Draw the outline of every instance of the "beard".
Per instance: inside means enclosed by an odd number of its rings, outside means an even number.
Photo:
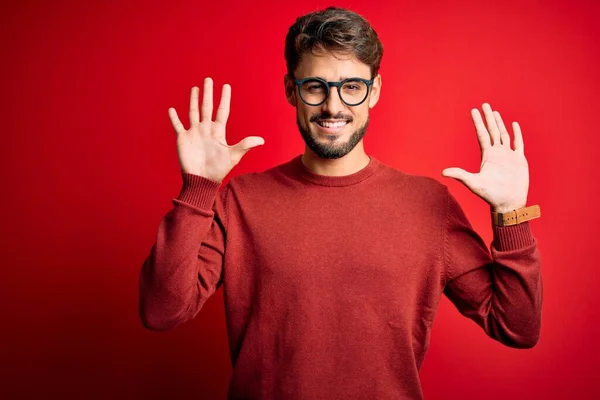
[[[330,143],[322,143],[318,142],[307,127],[303,126],[297,114],[297,125],[303,139],[308,147],[319,157],[325,159],[337,159],[343,157],[353,150],[356,145],[362,140],[367,130],[369,123],[369,118],[367,115],[367,119],[363,125],[353,132],[347,142],[343,143],[335,143],[335,138],[330,139]],[[312,122],[320,118],[331,118],[328,116],[317,115],[310,119]]]

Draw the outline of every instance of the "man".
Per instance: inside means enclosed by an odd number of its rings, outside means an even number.
[[[236,176],[219,190],[222,181],[248,150],[265,143],[261,137],[248,137],[232,147],[226,143],[225,126],[229,113],[231,88],[225,84],[213,123],[212,79],[204,80],[202,107],[198,110],[199,87],[192,88],[189,114],[190,128],[186,131],[173,108],[168,111],[175,130],[184,186],[160,224],[156,241],[140,275],[140,316],[147,329],[167,330],[194,317],[209,297],[223,285],[230,352],[233,368],[228,398],[261,399],[418,399],[423,397],[418,373],[429,345],[430,332],[442,292],[449,298],[462,314],[476,322],[491,338],[514,348],[531,348],[538,340],[541,320],[542,288],[539,251],[527,220],[539,216],[539,207],[526,207],[528,172],[519,125],[514,123],[514,151],[500,114],[483,104],[487,129],[478,110],[471,111],[482,152],[481,171],[475,175],[454,167],[443,171],[443,175],[458,179],[489,204],[494,218],[491,254],[446,186],[431,178],[407,174],[387,166],[365,152],[362,139],[368,127],[369,109],[377,104],[383,81],[378,73],[383,49],[376,33],[360,15],[336,7],[299,17],[287,34],[285,53],[288,69],[284,81],[288,102],[297,109],[297,125],[306,143],[305,153],[267,171]],[[517,212],[524,214],[505,225]]]

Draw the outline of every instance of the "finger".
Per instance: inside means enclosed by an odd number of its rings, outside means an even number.
[[[472,179],[475,174],[468,172],[463,169],[455,167],[447,168],[442,171],[443,176],[452,178],[456,179],[460,181],[468,187],[469,187]]]
[[[236,150],[241,151],[247,151],[252,148],[255,147],[262,145],[266,142],[265,141],[262,137],[256,136],[248,136],[233,146]]]
[[[189,115],[190,125],[193,126],[197,125],[200,121],[199,120],[198,99],[199,97],[199,87],[195,86],[191,88],[190,100],[190,104]]]
[[[502,146],[507,146],[510,150],[510,136],[504,124],[500,114],[498,111],[494,111],[493,115],[494,113],[495,120],[500,132],[500,139]]]
[[[501,145],[500,138],[500,133],[494,117],[493,112],[491,106],[487,103],[483,103],[482,107],[485,117],[488,131],[492,139],[492,145]]]
[[[176,133],[176,134],[180,134],[186,131],[182,124],[177,115],[176,111],[172,106],[168,111],[169,116],[173,127]]]
[[[213,83],[212,78],[208,77],[204,79],[203,94],[203,98],[201,110],[202,116],[202,121],[212,121],[213,103]]]
[[[232,157],[234,164],[238,165],[237,164],[246,153],[248,151],[252,148],[262,145],[266,142],[264,140],[262,137],[254,136],[250,136],[245,138],[232,147],[233,151]]]
[[[515,151],[522,153],[520,154],[524,154],[524,144],[521,129],[519,124],[516,121],[512,123],[512,125],[514,136],[514,143]]]
[[[225,84],[222,89],[221,99],[219,106],[217,110],[216,119],[215,121],[225,125],[227,121],[229,114],[230,110],[231,90],[231,85]]]
[[[490,136],[484,124],[479,110],[475,108],[471,110],[471,115],[475,126],[479,144],[482,151],[491,146]]]

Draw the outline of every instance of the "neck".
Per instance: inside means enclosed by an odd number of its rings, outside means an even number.
[[[350,153],[338,159],[324,159],[317,156],[313,151],[308,148],[307,147],[302,157],[302,161],[306,168],[315,174],[329,176],[344,176],[353,174],[363,169],[369,164],[370,160],[369,156],[365,152],[361,141]]]

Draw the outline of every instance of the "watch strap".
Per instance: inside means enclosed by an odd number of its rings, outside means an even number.
[[[525,207],[505,213],[499,213],[492,211],[492,221],[494,225],[501,226],[509,226],[514,225],[537,218],[541,216],[540,205],[533,205],[531,206]]]

